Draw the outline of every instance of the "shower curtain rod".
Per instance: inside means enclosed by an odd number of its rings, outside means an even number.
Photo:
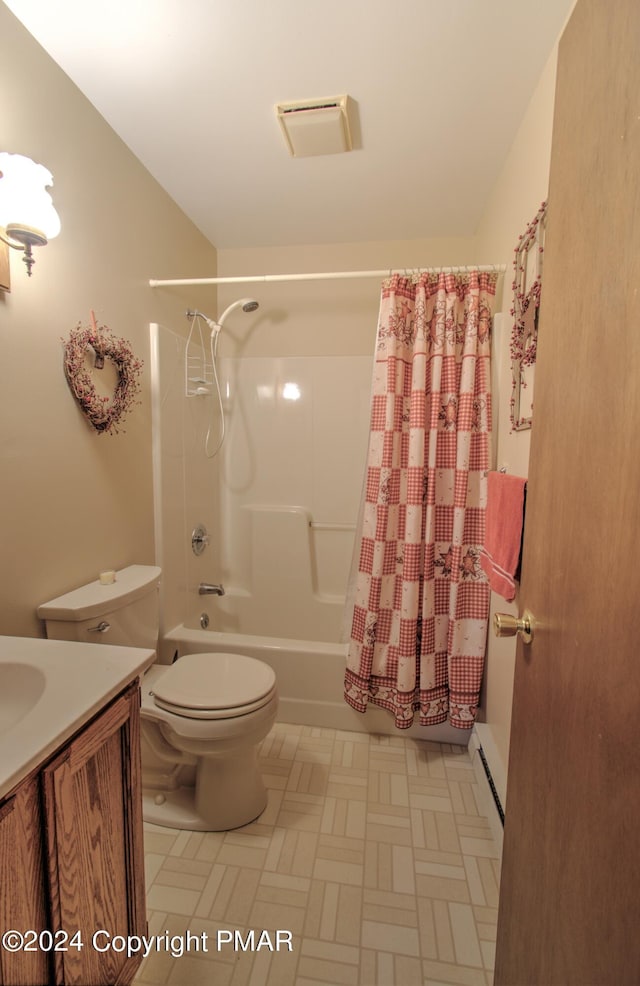
[[[486,273],[505,273],[506,265],[501,265],[469,265],[445,267],[411,268],[360,271],[346,271],[288,274],[274,274],[204,278],[176,279],[149,279],[149,286],[153,287],[168,286],[187,286],[297,281],[368,278],[387,278],[396,274],[408,276],[425,273],[467,273],[473,270]]]

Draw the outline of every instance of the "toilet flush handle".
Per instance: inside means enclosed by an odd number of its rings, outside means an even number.
[[[101,621],[97,626],[87,628],[87,632],[91,632],[106,633],[111,629],[111,625],[106,621]]]

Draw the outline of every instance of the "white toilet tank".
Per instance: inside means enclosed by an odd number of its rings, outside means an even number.
[[[40,605],[37,611],[38,617],[45,621],[47,637],[51,639],[80,641],[156,649],[159,632],[159,588],[161,569],[155,566],[133,565],[115,573],[115,581],[104,585],[99,579]]]

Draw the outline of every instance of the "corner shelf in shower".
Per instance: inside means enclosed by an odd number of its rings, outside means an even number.
[[[206,349],[200,316],[195,315],[191,322],[190,329],[185,349],[185,397],[191,397],[206,396],[212,393],[212,388],[214,383],[212,363],[207,360]]]

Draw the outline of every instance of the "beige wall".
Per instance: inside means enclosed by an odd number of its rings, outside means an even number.
[[[149,378],[149,321],[172,323],[182,327],[185,305],[210,305],[216,292],[191,289],[187,298],[175,289],[149,289],[149,277],[203,275],[215,272],[216,252],[178,209],[80,93],[1,3],[0,114],[3,150],[26,155],[46,165],[54,176],[53,196],[62,220],[62,234],[38,253],[31,280],[17,251],[11,251],[12,293],[0,293],[0,533],[2,568],[0,575],[0,634],[39,635],[43,630],[35,615],[37,604],[97,576],[98,570],[154,561]],[[125,421],[126,434],[97,436],[77,407],[63,378],[61,341],[79,321],[87,325],[90,309],[118,335],[125,337],[144,362],[142,403]]]
[[[508,264],[501,305],[503,315],[500,335],[495,341],[494,359],[499,386],[498,399],[494,407],[497,424],[496,465],[507,469],[510,474],[527,477],[531,431],[512,432],[510,420],[511,376],[509,348],[512,319],[509,313],[512,301],[513,253],[519,239],[547,196],[548,189],[557,53],[555,48],[544,70],[489,202],[478,231],[478,250],[481,255]],[[482,740],[492,753],[494,749],[499,761],[491,765],[502,797],[501,775],[506,786],[515,654],[515,644],[512,638],[497,640],[490,631],[483,699],[483,713],[489,732]],[[521,605],[517,596],[512,604],[492,593],[491,616],[495,611],[516,613]]]

